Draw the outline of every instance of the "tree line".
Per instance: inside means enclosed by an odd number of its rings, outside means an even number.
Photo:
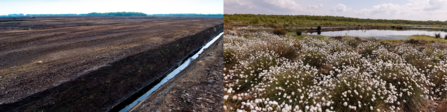
[[[447,21],[431,21],[433,20],[423,21],[408,20],[394,19],[391,20],[387,19],[369,19],[355,18],[339,16],[327,16],[305,15],[275,15],[255,14],[225,14],[224,16],[224,20],[228,22],[229,21],[243,21],[253,23],[255,24],[263,22],[264,23],[285,23],[308,24],[313,24],[311,23],[318,24],[328,25],[339,24],[355,24],[386,25],[447,25]]]
[[[150,14],[147,16],[175,16],[179,17],[186,16],[201,17],[222,17],[225,15],[221,14],[204,14],[188,13],[183,13],[178,14]]]
[[[19,13],[21,14],[16,14],[0,15],[0,17],[28,17],[47,16],[169,16],[182,17],[186,16],[199,17],[223,17],[223,14],[199,14],[193,13],[175,14],[147,14],[140,12],[107,12],[103,13],[97,12],[91,12],[93,13],[81,14],[27,14]]]

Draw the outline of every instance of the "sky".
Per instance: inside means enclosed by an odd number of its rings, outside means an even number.
[[[360,18],[383,19],[394,19],[417,20],[434,20],[447,21],[447,0],[224,0],[224,14],[248,14],[246,13],[254,14],[270,14],[293,15],[321,15],[340,16]]]
[[[68,13],[81,14],[93,12],[120,12],[124,11],[129,12],[142,12],[147,14],[186,13],[218,14],[223,14],[223,0],[0,0],[0,15],[15,14],[21,13],[26,14],[66,14]]]

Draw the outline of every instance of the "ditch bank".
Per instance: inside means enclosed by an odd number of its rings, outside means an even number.
[[[206,49],[194,60],[185,68],[174,77],[147,96],[142,97],[142,101],[138,101],[136,105],[120,111],[121,112],[132,111],[130,112],[155,111],[167,112],[178,111],[188,111],[211,112],[209,111],[218,112],[223,112],[223,67],[223,38],[221,37]]]
[[[215,37],[205,45],[199,50],[193,54],[189,56],[188,57],[188,58],[182,61],[182,63],[173,70],[168,73],[162,78],[161,78],[154,83],[150,84],[150,85],[145,87],[141,90],[116,106],[111,110],[109,110],[114,112],[117,111],[123,112],[127,111],[133,107],[138,103],[142,101],[147,97],[150,95],[161,86],[162,86],[172,79],[178,78],[178,76],[177,75],[184,71],[187,71],[188,67],[191,70],[190,65],[194,65],[196,61],[199,58],[203,57],[204,54],[209,52],[209,49],[213,49],[214,51],[215,47],[214,46],[217,40],[221,39],[223,32],[217,36]],[[196,68],[199,69],[201,68]]]
[[[159,48],[146,51],[112,62],[105,66],[81,76],[74,80],[69,81],[52,88],[46,90],[32,95],[13,103],[0,105],[0,111],[76,111],[74,112],[80,111],[84,112],[89,111],[109,111],[112,107],[128,98],[133,94],[150,84],[153,83],[179,64],[179,62],[186,58],[192,53],[202,46],[213,37],[222,32],[222,24],[220,24],[202,31],[193,35],[182,38],[170,43],[163,45]]]

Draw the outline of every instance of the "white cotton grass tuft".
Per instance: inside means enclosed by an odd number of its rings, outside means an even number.
[[[436,49],[446,45],[438,43],[433,43],[431,50],[417,48],[406,43],[394,44],[392,48],[386,42],[374,39],[369,39],[354,46],[351,42],[358,42],[355,38],[350,37],[340,40],[326,38],[322,39],[307,37],[300,39],[279,36],[264,32],[249,33],[231,30],[224,36],[224,57],[225,61],[224,103],[237,111],[336,111],[350,110],[355,111],[414,111],[425,108],[426,104],[413,101],[432,100],[441,101],[447,99],[447,49]],[[408,106],[408,104],[415,104],[415,106]],[[232,100],[226,100],[231,96]],[[291,49],[296,53],[291,53]],[[425,61],[429,59],[435,61]]]

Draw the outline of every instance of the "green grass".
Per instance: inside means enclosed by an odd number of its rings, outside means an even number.
[[[391,42],[389,43],[398,42],[404,42],[406,40],[398,40],[384,39],[380,39],[386,42]]]
[[[427,26],[432,26],[443,27],[447,26],[447,22],[443,21],[423,21],[401,20],[394,20],[372,19],[368,19],[354,18],[338,16],[323,16],[301,15],[265,15],[243,14],[225,14],[224,17],[225,22],[231,23],[231,21],[236,21],[241,22],[244,24],[271,24],[277,26],[288,26],[293,23],[300,25],[312,27],[323,26],[328,26],[326,25],[334,26],[332,25],[339,26],[350,26],[363,25],[384,26],[407,26],[409,25],[418,26],[422,25]]]
[[[422,35],[413,35],[406,38],[409,39],[413,39],[422,40],[431,41],[435,41],[445,43],[447,43],[447,40],[446,40],[442,38],[435,38],[434,36]]]

